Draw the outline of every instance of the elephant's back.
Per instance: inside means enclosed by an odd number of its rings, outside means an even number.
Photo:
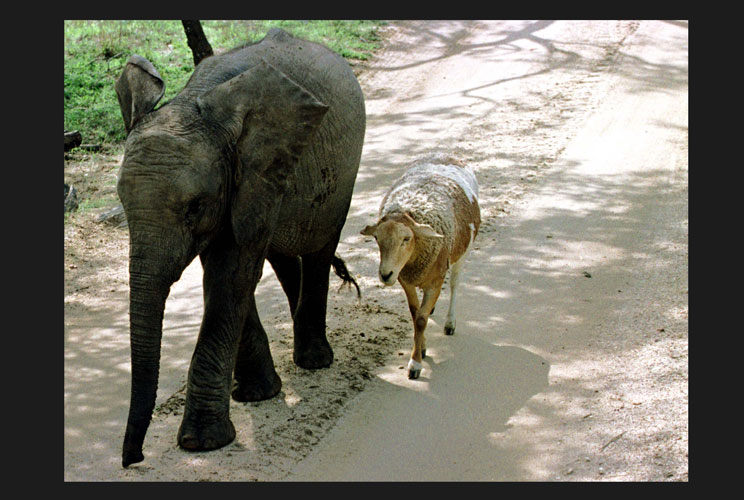
[[[364,113],[363,94],[351,68],[344,58],[322,45],[294,37],[286,31],[273,27],[262,40],[235,48],[224,53],[206,58],[198,65],[182,92],[188,98],[199,95],[255,66],[263,59],[315,95],[319,100],[331,106],[340,99],[339,104],[356,104],[361,107],[362,117]]]
[[[273,250],[288,254],[301,254],[318,250],[340,231],[346,219],[360,159],[365,130],[366,115],[362,90],[348,62],[325,46],[297,38],[280,29],[271,29],[264,39],[203,60],[196,69],[183,93],[198,95],[256,65],[263,59],[310,92],[329,109],[315,134],[303,153],[294,178],[290,182],[282,204],[279,223],[275,230],[272,245]]]
[[[263,41],[253,47],[266,60],[309,91],[330,107],[319,128],[303,153],[293,182],[291,182],[285,195],[280,213],[280,220],[272,240],[272,249],[287,254],[301,254],[318,250],[341,231],[348,211],[361,155],[365,131],[366,115],[362,91],[350,66],[341,56],[321,45],[295,38],[281,30],[271,30]]]

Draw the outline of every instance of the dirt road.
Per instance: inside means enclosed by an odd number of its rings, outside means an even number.
[[[687,134],[687,22],[448,21],[392,23],[384,50],[359,76],[367,99],[368,132],[352,205],[339,250],[362,287],[362,301],[344,289],[329,297],[328,331],[337,358],[330,368],[308,373],[291,362],[291,330],[285,298],[267,265],[257,298],[284,390],[270,401],[230,406],[238,436],[234,444],[210,453],[185,453],[174,444],[183,404],[183,386],[201,315],[201,270],[193,263],[172,290],[166,309],[158,407],[145,443],[145,461],[124,471],[120,465],[120,447],[126,416],[129,383],[126,287],[115,287],[103,301],[92,289],[65,296],[65,479],[70,480],[140,481],[323,480],[585,480],[686,481],[688,477]],[[385,289],[376,281],[377,251],[374,242],[357,233],[374,218],[382,193],[415,155],[431,151],[453,152],[472,165],[479,180],[483,224],[462,276],[456,336],[442,335],[449,292],[445,289],[427,330],[427,354],[420,380],[408,380],[404,369],[413,333],[402,289]],[[126,259],[109,273],[126,275]]]

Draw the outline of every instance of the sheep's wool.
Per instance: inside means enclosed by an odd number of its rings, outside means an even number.
[[[431,244],[426,248],[419,248],[418,262],[410,264],[419,269],[409,271],[417,275],[430,265],[439,253],[442,245],[446,245],[451,254],[453,248],[455,235],[458,230],[455,214],[455,203],[463,203],[469,205],[477,203],[478,185],[473,171],[445,154],[432,154],[417,159],[393,185],[383,199],[380,208],[380,218],[392,212],[408,212],[417,223],[430,225],[435,231],[443,236],[444,240],[437,240],[438,244]]]
[[[419,174],[425,176],[436,175],[443,176],[455,181],[463,190],[471,203],[477,200],[478,196],[478,185],[474,174],[470,168],[464,165],[464,167],[452,164],[440,164],[435,162],[425,161],[420,161],[408,170],[408,174],[412,176]]]

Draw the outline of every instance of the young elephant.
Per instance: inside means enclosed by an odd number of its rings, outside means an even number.
[[[155,109],[164,92],[164,82],[152,64],[140,56],[131,56],[115,86],[128,136],[117,188],[126,214],[130,236],[130,316],[132,371],[131,401],[121,460],[124,467],[143,460],[142,446],[156,399],[164,307],[171,286],[197,255],[204,268],[204,314],[189,371],[185,408],[178,436],[179,446],[191,450],[210,450],[229,444],[237,434],[229,417],[230,394],[237,401],[258,401],[276,395],[281,387],[253,296],[267,258],[286,293],[294,324],[294,362],[310,370],[330,365],[334,357],[325,332],[329,271],[350,203],[365,135],[365,109],[362,91],[347,61],[325,47],[293,37],[275,28],[263,40],[202,60],[183,89],[172,100]]]
[[[378,222],[363,229],[360,234],[375,236],[380,252],[379,278],[388,287],[399,281],[405,292],[414,326],[414,345],[408,365],[408,378],[415,379],[419,377],[426,350],[424,332],[441,290],[446,273],[450,269],[450,302],[444,329],[447,335],[454,334],[456,325],[455,310],[457,285],[464,258],[478,231],[480,223],[480,212],[477,199],[478,185],[474,173],[458,160],[443,154],[435,154],[420,158],[397,180],[383,198],[380,209]],[[423,298],[420,303],[415,288],[423,288]]]

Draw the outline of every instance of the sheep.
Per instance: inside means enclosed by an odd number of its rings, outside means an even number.
[[[472,170],[459,160],[446,154],[438,153],[417,158],[384,195],[380,206],[378,221],[362,230],[361,235],[374,236],[380,251],[379,279],[388,287],[400,282],[406,296],[414,326],[414,345],[408,365],[408,379],[415,379],[419,377],[426,352],[424,333],[430,315],[433,311],[442,288],[446,273],[450,269],[450,301],[443,333],[452,336],[455,332],[456,323],[455,310],[457,285],[465,256],[478,232],[481,220],[478,202],[478,183]],[[416,288],[423,289],[423,297],[419,303]]]

